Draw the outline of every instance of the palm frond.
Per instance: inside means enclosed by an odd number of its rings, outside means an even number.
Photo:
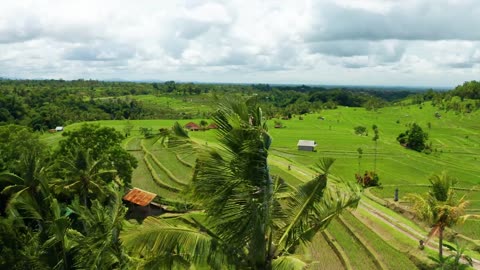
[[[309,241],[320,230],[325,228],[335,216],[339,215],[345,208],[357,206],[360,196],[360,191],[358,187],[343,181],[337,181],[327,184],[328,178],[328,172],[335,159],[325,158],[319,161],[319,169],[323,172],[309,182],[305,183],[292,192],[285,209],[288,216],[287,220],[288,224],[279,237],[277,244],[283,246],[287,251],[302,242]]]
[[[17,211],[19,211],[22,213],[21,216],[26,219],[41,220],[43,220],[42,209],[36,200],[29,195],[24,195],[26,196],[18,196],[11,200],[10,201],[9,205]]]
[[[13,173],[7,172],[2,172],[4,173],[0,173],[0,183],[5,184],[16,185],[20,185],[24,184],[24,182],[23,178]]]
[[[157,253],[157,254],[146,257],[142,266],[142,268],[146,270],[169,269],[176,269],[175,266],[179,269],[189,269],[192,264],[183,257],[179,255],[166,253]]]
[[[23,185],[11,185],[6,187],[0,192],[0,194],[10,196],[14,195],[15,197],[18,196],[25,191],[29,189]],[[14,199],[13,196],[12,199]]]
[[[427,199],[429,198],[416,193],[410,193],[405,196],[405,200],[410,202],[414,204],[411,207],[417,217],[421,219],[429,222],[432,223],[434,218],[434,211],[432,203]]]
[[[307,268],[308,264],[302,260],[295,256],[291,255],[285,255],[277,258],[272,261],[272,269],[277,270],[302,270]]]
[[[451,189],[458,181],[457,179],[451,176],[445,171],[444,171],[440,174],[436,174],[432,175],[429,179],[429,181],[431,184],[431,188],[429,192],[432,197],[439,201],[447,201],[450,196],[452,189]]]
[[[73,250],[75,255],[75,267],[79,269],[112,269],[121,268],[130,263],[130,259],[126,255],[120,245],[118,237],[122,224],[123,217],[126,212],[126,208],[122,205],[120,193],[110,189],[107,191],[112,195],[108,205],[103,205],[97,200],[93,200],[90,208],[80,204],[78,197],[74,200],[70,206],[70,210],[78,216],[78,220],[84,225],[82,230],[83,234],[79,233],[75,240],[77,244]]]
[[[129,229],[121,235],[121,240],[126,248],[138,254],[149,257],[156,253],[175,255],[180,256],[190,262],[197,264],[208,264],[212,259],[212,257],[218,257],[222,261],[226,261],[226,258],[221,247],[212,237],[205,233],[184,225],[176,223],[171,220],[167,220],[148,217],[144,221],[140,228]]]
[[[317,168],[319,169],[322,174],[328,175],[331,167],[335,161],[335,159],[334,158],[326,157],[322,157],[317,164]]]

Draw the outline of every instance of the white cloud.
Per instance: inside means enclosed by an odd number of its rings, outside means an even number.
[[[102,1],[22,0],[2,1],[2,14],[0,21],[0,75],[18,78],[46,78],[149,79],[195,81],[208,81],[349,84],[455,85],[466,80],[477,79],[480,66],[480,33],[476,28],[480,23],[480,7],[475,0],[402,1],[386,0],[356,0],[334,1],[295,0],[275,1],[204,1],[106,0]]]

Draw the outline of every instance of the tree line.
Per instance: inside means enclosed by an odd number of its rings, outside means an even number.
[[[348,89],[344,88],[328,89],[322,87],[304,86],[283,86],[232,84],[209,84],[177,83],[173,81],[148,83],[144,82],[114,82],[90,80],[16,80],[0,79],[0,124],[17,124],[31,127],[35,130],[45,130],[75,122],[98,120],[121,119],[140,119],[161,118],[175,119],[204,117],[204,115],[186,114],[179,108],[155,106],[147,106],[135,97],[143,95],[166,96],[187,101],[194,97],[200,97],[205,103],[212,102],[227,95],[234,95],[248,97],[255,96],[264,109],[267,116],[309,113],[323,109],[334,109],[337,105],[358,107],[363,106],[369,109],[376,109],[386,105],[390,102],[402,99],[414,93],[407,91],[399,91],[363,89]]]

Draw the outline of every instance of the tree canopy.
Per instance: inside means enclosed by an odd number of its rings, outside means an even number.
[[[134,157],[121,147],[120,143],[124,138],[121,133],[112,128],[86,124],[79,129],[71,131],[66,131],[61,135],[66,138],[59,142],[59,147],[55,155],[61,159],[69,159],[73,161],[82,162],[79,155],[88,155],[91,160],[98,163],[96,170],[115,170],[117,174],[109,175],[106,174],[101,178],[106,181],[112,181],[114,176],[118,176],[126,187],[130,186],[133,169],[137,166],[137,161]],[[84,157],[83,162],[88,160]]]
[[[423,131],[423,130],[418,124],[414,123],[412,123],[407,131],[403,132],[398,135],[397,140],[400,144],[408,148],[419,152],[423,151],[426,147],[427,146],[426,142],[428,138],[428,133]]]

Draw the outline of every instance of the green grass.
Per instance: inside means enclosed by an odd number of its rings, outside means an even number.
[[[348,259],[354,267],[356,269],[366,269],[370,270],[379,268],[374,264],[372,259],[369,255],[366,249],[358,242],[356,240],[342,224],[335,220],[333,220],[328,228],[328,232],[332,235],[344,250],[348,256]]]
[[[325,239],[321,234],[317,234],[312,241],[308,246],[304,248],[303,252],[304,256],[305,256],[313,262],[311,269],[323,269],[340,270],[345,268],[336,254],[329,245]]]
[[[133,155],[139,160],[137,169],[134,170],[132,178],[132,186],[145,190],[152,192],[162,197],[171,198],[177,195],[176,194],[160,187],[155,183],[143,159],[143,152],[132,152]]]
[[[270,165],[270,172],[273,176],[277,176],[283,179],[287,183],[291,185],[296,186],[303,183],[302,181],[295,177],[290,174],[283,169],[274,165]]]
[[[380,260],[390,269],[403,269],[407,270],[412,269],[416,269],[416,266],[410,261],[406,255],[392,247],[391,245],[386,242],[377,235],[370,229],[362,223],[357,220],[354,216],[348,212],[344,212],[342,216],[346,221],[349,225],[353,227],[354,231],[368,241],[369,246],[373,248],[380,256]]]
[[[401,197],[410,192],[427,192],[428,178],[432,173],[439,173],[444,170],[459,178],[459,187],[470,188],[474,186],[480,187],[480,170],[478,165],[480,160],[480,112],[464,115],[457,115],[452,112],[439,112],[443,115],[439,120],[433,116],[437,109],[426,103],[421,109],[417,106],[400,106],[383,108],[376,112],[358,108],[339,107],[335,110],[326,110],[319,114],[308,114],[300,121],[297,116],[290,120],[281,120],[287,128],[277,129],[271,128],[269,132],[273,138],[269,159],[269,163],[272,174],[278,175],[294,186],[313,177],[313,168],[320,157],[333,157],[337,159],[332,169],[331,173],[337,177],[353,181],[353,176],[358,170],[358,157],[357,148],[361,147],[364,153],[361,160],[361,172],[373,169],[374,157],[374,146],[371,127],[375,123],[380,131],[378,143],[377,170],[384,189],[376,189],[371,192],[380,198],[393,198],[394,188],[399,188]],[[143,127],[152,128],[155,133],[160,128],[170,128],[176,120],[122,120],[120,121],[97,121],[92,123],[113,127],[121,132],[128,123],[134,126],[132,136],[125,141],[125,148],[129,150],[140,150],[139,129]],[[429,155],[405,149],[396,142],[397,135],[407,129],[406,123],[417,122],[428,133],[434,152]],[[147,149],[178,179],[185,179],[191,176],[191,169],[177,160],[173,152],[165,153],[154,145]],[[141,152],[131,151],[139,160],[139,168],[134,171],[134,185],[173,199],[178,195],[159,188],[148,174],[147,166],[140,160],[144,157]],[[138,97],[146,104],[163,106],[167,103],[176,110],[201,111],[205,108],[198,104],[209,105],[201,100],[184,101],[180,99],[162,98],[151,96]],[[216,146],[216,134],[214,130],[188,133],[198,143],[211,146]],[[474,239],[480,240],[479,221],[468,221],[462,226],[458,226],[456,230]],[[304,152],[296,150],[296,145],[299,139],[308,139],[318,141],[317,152]],[[480,213],[480,192],[468,192],[467,199],[471,201],[469,213]],[[56,145],[62,137],[60,133],[52,134],[44,133],[41,139],[51,145]],[[367,126],[370,136],[359,136],[354,134],[354,127],[360,125]],[[177,152],[181,159],[193,165],[196,157],[188,153]],[[287,171],[288,164],[308,169],[305,174],[295,170]],[[202,119],[178,120],[183,125],[191,121],[198,123]],[[66,126],[65,131],[80,127],[80,123]],[[404,239],[405,244],[409,247],[416,245],[415,241]],[[398,215],[392,211],[383,210],[390,216]],[[391,239],[402,244],[401,236]],[[267,122],[268,126],[273,127],[273,119]],[[385,232],[396,234],[385,227]],[[158,173],[163,174],[159,168],[154,168]],[[321,114],[326,120],[317,119]],[[427,128],[427,123],[431,123],[431,129]]]
[[[156,159],[157,160],[172,173],[175,178],[182,183],[188,183],[192,176],[193,172],[193,168],[187,166],[180,162],[176,157],[176,153],[169,149],[164,147],[160,143],[156,143],[150,146],[149,150]]]
[[[362,208],[355,210],[357,216],[363,216],[363,222],[366,222],[370,228],[374,228],[378,233],[377,235],[394,248],[406,256],[415,260],[422,263],[432,263],[426,256],[438,256],[436,251],[428,249],[421,251],[417,248],[418,244],[418,241],[410,238],[402,233],[399,233],[389,225],[382,220],[373,215],[366,210]]]

